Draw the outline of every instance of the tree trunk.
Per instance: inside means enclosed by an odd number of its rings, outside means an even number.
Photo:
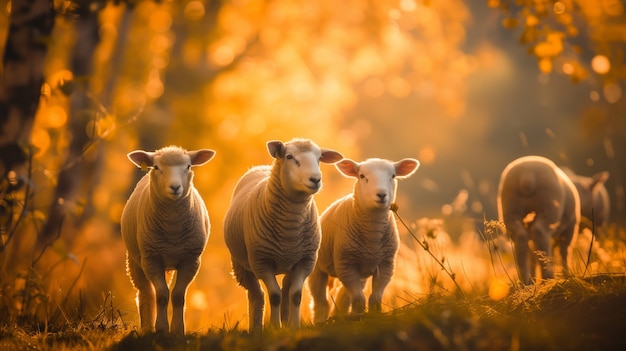
[[[76,209],[84,205],[78,202],[86,200],[77,198],[81,190],[94,186],[92,181],[93,173],[99,158],[97,155],[89,160],[84,157],[85,148],[91,140],[86,132],[86,126],[90,120],[95,122],[98,112],[89,94],[89,81],[93,73],[93,56],[99,41],[98,10],[85,6],[75,10],[78,16],[75,20],[75,32],[77,36],[72,57],[71,68],[74,76],[77,80],[86,83],[77,86],[71,93],[69,126],[72,135],[67,158],[59,176],[48,217],[39,236],[39,247],[43,247],[58,236],[67,214],[72,212],[76,213]],[[93,150],[98,152],[97,147]]]
[[[54,25],[54,13],[51,0],[13,0],[10,18],[10,24],[3,59],[3,68],[0,82],[0,179],[5,179],[7,172],[25,163],[27,156],[26,152],[35,115],[39,102],[42,85],[44,81],[43,72],[45,60],[48,48],[47,44]]]

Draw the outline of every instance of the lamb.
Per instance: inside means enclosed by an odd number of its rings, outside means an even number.
[[[395,258],[399,244],[399,235],[390,207],[395,199],[398,179],[406,178],[413,174],[419,166],[419,160],[408,158],[395,162],[374,158],[358,163],[347,158],[336,164],[336,168],[345,176],[356,178],[353,192],[339,199],[329,206],[321,215],[322,239],[317,262],[308,282],[313,300],[314,323],[324,322],[329,316],[329,306],[327,290],[329,279],[338,278],[342,285],[337,296],[335,314],[354,313],[363,313],[365,309],[365,296],[363,290],[367,279],[372,276],[372,291],[368,303],[370,311],[381,311],[383,292],[390,281],[394,272]]]
[[[570,177],[578,191],[580,199],[581,211],[581,231],[582,227],[592,229],[592,223],[595,228],[603,230],[608,226],[610,211],[610,199],[605,184],[610,175],[607,171],[597,173],[590,177],[583,176],[575,174],[571,169],[563,168],[564,172]]]
[[[294,329],[300,326],[300,308],[303,283],[312,270],[316,260],[320,242],[320,232],[318,212],[313,196],[322,188],[319,162],[334,163],[344,158],[339,152],[321,148],[308,139],[294,139],[288,142],[274,141],[267,142],[267,149],[274,159],[272,165],[256,166],[247,171],[237,183],[224,222],[225,241],[231,255],[233,273],[238,283],[247,290],[250,330],[261,330],[263,325],[264,293],[258,280],[262,280],[269,295],[271,311],[270,320],[273,326],[281,327],[281,319]],[[281,291],[275,275],[284,274]]]
[[[185,299],[188,286],[195,277],[199,268],[201,257],[209,236],[210,226],[208,212],[202,199],[192,182],[194,174],[191,166],[200,166],[210,161],[215,156],[215,151],[208,149],[188,151],[176,146],[169,146],[153,152],[139,150],[131,152],[127,156],[136,166],[143,169],[150,168],[149,172],[140,179],[124,208],[121,219],[121,234],[127,248],[127,271],[133,285],[137,290],[137,301],[141,327],[144,332],[159,332],[177,334],[185,334],[184,313]],[[176,281],[171,296],[173,312],[170,331],[168,324],[167,310],[170,294],[165,274],[167,270],[176,270]]]
[[[553,242],[559,247],[562,260],[564,275],[568,275],[567,257],[569,247],[578,230],[580,219],[580,201],[578,192],[575,186],[568,176],[549,159],[539,156],[526,156],[517,159],[508,164],[502,173],[500,180],[497,199],[497,206],[500,221],[504,222],[507,231],[512,238],[516,261],[522,283],[531,284],[531,268],[534,273],[535,259],[540,259],[544,262],[541,266],[542,279],[553,279],[553,270],[551,262],[546,262],[551,257]],[[534,247],[534,255],[529,255],[530,248],[528,242],[532,240]]]

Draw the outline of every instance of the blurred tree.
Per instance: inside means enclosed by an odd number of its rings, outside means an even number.
[[[3,56],[3,68],[0,74],[0,215],[2,219],[0,231],[4,236],[7,232],[10,240],[14,228],[8,228],[12,224],[14,205],[9,199],[16,184],[25,182],[22,176],[17,173],[9,173],[23,166],[28,156],[30,134],[38,105],[44,80],[43,71],[51,33],[54,25],[54,13],[51,0],[38,0],[34,1],[16,0],[11,3],[10,23]],[[0,242],[0,249],[4,246]]]
[[[613,103],[618,101],[622,96],[621,88],[618,83],[626,81],[626,66],[623,61],[626,54],[626,15],[624,2],[616,0],[487,0],[488,6],[499,9],[504,13],[503,26],[510,29],[521,28],[520,43],[528,47],[529,53],[537,58],[540,71],[546,74],[556,71],[567,75],[575,82],[587,79],[593,74],[604,82],[604,96],[607,101]]]
[[[87,150],[88,144],[98,135],[93,129],[97,128],[96,120],[106,114],[95,101],[89,86],[90,79],[93,74],[93,56],[100,39],[98,17],[100,8],[97,3],[77,3],[72,10],[75,38],[70,66],[74,79],[63,83],[62,89],[70,98],[69,122],[68,126],[71,138],[66,155],[66,160],[59,173],[49,212],[39,237],[39,243],[42,247],[50,243],[60,232],[61,226],[68,210],[76,211],[80,207],[79,217],[85,205],[84,197],[80,205],[77,197],[77,193],[85,194],[94,187],[94,177],[100,168],[102,155],[101,148],[94,148]],[[94,153],[89,158],[83,157],[86,152]],[[92,130],[87,129],[91,125]]]

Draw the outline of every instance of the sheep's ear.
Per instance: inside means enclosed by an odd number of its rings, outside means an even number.
[[[344,159],[336,163],[335,166],[343,175],[351,177],[358,177],[359,164],[351,159],[345,158]]]
[[[335,163],[343,159],[344,158],[342,154],[336,151],[330,149],[326,149],[322,148],[321,151],[321,156],[320,161],[324,163]]]
[[[281,141],[275,140],[271,141],[267,141],[267,148],[270,155],[274,158],[281,158],[283,157],[285,152],[285,147],[284,145]]]
[[[598,185],[599,184],[603,184],[609,179],[610,175],[611,174],[607,171],[603,171],[592,176],[592,180],[591,187],[592,188]]]
[[[140,168],[151,167],[153,166],[153,159],[154,153],[141,150],[137,150],[127,154],[127,156],[131,162]]]
[[[215,155],[217,153],[213,150],[209,149],[199,149],[201,150],[189,151],[188,154],[190,157],[192,166],[200,166],[205,164],[211,160]]]
[[[406,158],[401,160],[394,163],[394,165],[396,172],[396,176],[399,178],[404,178],[409,176],[413,174],[418,168],[420,164],[418,160],[410,158]]]

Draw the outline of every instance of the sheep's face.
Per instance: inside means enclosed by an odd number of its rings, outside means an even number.
[[[316,193],[321,189],[322,183],[321,179],[320,162],[329,163],[333,163],[343,158],[341,154],[332,150],[320,148],[311,141],[298,139],[284,144],[279,141],[271,141],[267,144],[268,150],[273,157],[283,164],[282,169],[282,174],[285,187],[296,192],[311,195]]]
[[[176,200],[188,194],[193,177],[193,172],[191,169],[191,162],[188,155],[178,155],[175,160],[165,158],[160,156],[155,157],[151,172],[151,182],[157,193],[172,200]]]
[[[376,209],[388,209],[395,198],[397,186],[397,179],[405,178],[413,174],[420,164],[416,159],[404,159],[397,162],[393,162],[381,159],[369,159],[360,163],[347,159],[345,159],[336,164],[339,171],[345,175],[356,178],[356,182],[354,188],[354,196],[359,205],[365,208]]]
[[[187,152],[183,149],[176,147],[166,147],[155,152],[135,151],[128,154],[129,159],[140,168],[146,167],[151,168],[150,173],[150,181],[152,190],[157,196],[174,200],[182,198],[188,195],[190,191],[193,178],[192,166],[197,166],[205,164],[212,159],[215,154],[213,150],[205,149]]]

